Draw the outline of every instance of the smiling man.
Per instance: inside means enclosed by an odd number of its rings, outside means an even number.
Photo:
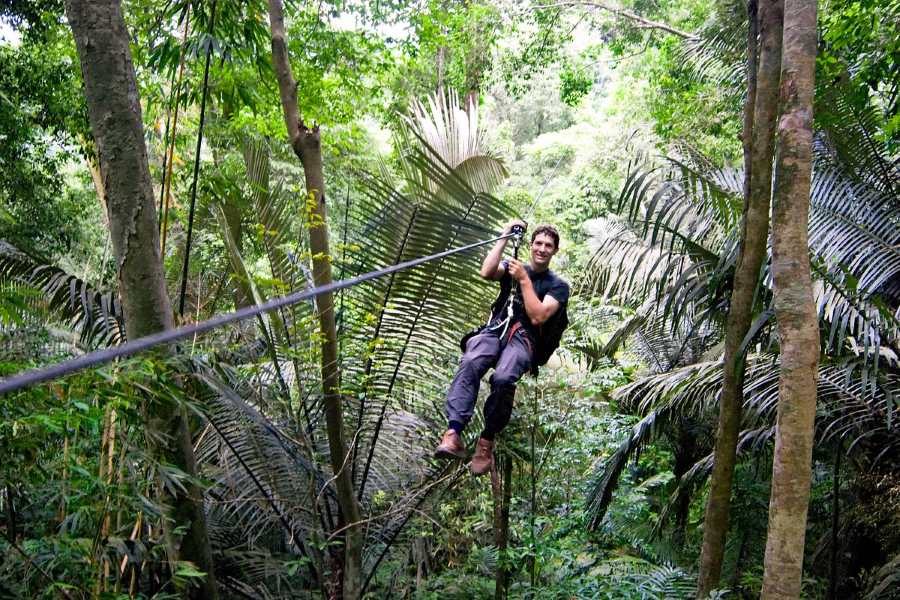
[[[513,260],[500,262],[508,239],[498,241],[483,261],[480,274],[485,279],[500,281],[500,293],[492,308],[492,315],[488,325],[465,341],[463,358],[448,391],[446,409],[449,425],[434,455],[441,458],[466,458],[466,449],[460,435],[473,414],[481,379],[492,366],[496,369],[490,379],[491,390],[484,407],[485,427],[478,441],[470,468],[476,476],[490,471],[493,464],[493,448],[495,436],[510,422],[516,383],[541,358],[545,362],[553,348],[541,348],[546,336],[543,329],[557,324],[558,317],[564,317],[569,295],[569,285],[548,268],[559,247],[559,233],[550,225],[541,225],[532,232],[529,264]],[[508,300],[513,287],[513,281],[517,283],[512,316],[508,320]],[[511,233],[514,226],[525,226],[524,222],[515,219],[506,226],[504,235]]]

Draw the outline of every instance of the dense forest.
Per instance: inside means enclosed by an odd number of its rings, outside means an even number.
[[[264,0],[0,0],[0,599],[573,598],[900,598],[900,0],[721,0],[318,2]],[[490,474],[473,476],[467,460],[440,460],[433,452],[448,424],[444,398],[461,358],[460,337],[486,321],[499,286],[478,274],[489,248],[512,219],[554,226],[561,235],[551,267],[569,282],[568,327],[551,361],[517,383],[511,421],[494,442]],[[486,383],[463,442],[471,449],[479,438]],[[529,230],[515,248],[528,262]]]

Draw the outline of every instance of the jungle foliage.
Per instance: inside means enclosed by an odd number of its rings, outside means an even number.
[[[741,111],[745,92],[746,6],[739,2],[507,3],[462,2],[285,4],[286,34],[300,115],[320,136],[328,218],[323,223],[288,139],[273,63],[267,2],[227,0],[122,1],[142,111],[144,139],[163,244],[160,255],[170,299],[186,289],[184,323],[260,303],[313,284],[314,259],[327,259],[336,281],[492,237],[512,216],[558,225],[563,242],[553,267],[572,283],[571,327],[549,368],[519,384],[513,421],[500,439],[494,478],[474,479],[463,464],[436,462],[430,453],[444,427],[443,398],[459,356],[458,337],[483,321],[496,290],[476,276],[483,253],[457,255],[337,292],[334,298],[346,462],[360,511],[362,596],[425,598],[694,598],[722,372],[722,349],[742,219]],[[162,525],[165,494],[199,486],[220,598],[339,597],[346,541],[329,453],[317,304],[303,302],[148,353],[0,397],[0,598],[171,598],[195,595],[204,572],[170,554]],[[816,598],[888,598],[900,593],[900,436],[898,430],[900,301],[898,51],[899,2],[832,2],[821,8],[815,108],[815,164],[810,202],[809,246],[821,338],[812,486],[804,562],[804,594]],[[108,226],[105,186],[85,103],[81,70],[64,3],[6,1],[0,11],[0,378],[120,344],[127,338]],[[743,345],[748,360],[725,568],[716,597],[757,598],[762,582],[781,347],[774,320],[771,264],[768,257],[755,285],[753,326]],[[160,407],[186,415],[197,463],[196,478],[160,458],[147,413]],[[330,257],[311,251],[310,230],[328,228]],[[465,441],[474,445],[481,417],[476,414]]]

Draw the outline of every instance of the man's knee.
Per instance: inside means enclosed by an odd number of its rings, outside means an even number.
[[[465,370],[472,371],[478,371],[484,361],[483,357],[476,353],[467,353],[462,356],[460,363],[460,367]]]
[[[494,373],[491,379],[491,383],[493,387],[500,389],[514,390],[520,376],[513,373],[500,371]]]

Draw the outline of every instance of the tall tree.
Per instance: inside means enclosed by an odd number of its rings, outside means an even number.
[[[357,599],[361,594],[362,555],[363,536],[359,526],[360,518],[359,506],[354,492],[344,433],[336,325],[333,297],[331,292],[317,296],[317,308],[321,338],[321,369],[327,432],[331,460],[340,510],[345,549],[344,553],[342,598]],[[320,131],[318,126],[308,127],[300,115],[297,98],[297,83],[294,79],[289,60],[281,0],[268,0],[272,43],[272,54],[290,145],[303,166],[307,191],[310,198],[308,220],[309,226],[310,250],[313,256],[313,280],[317,287],[328,285],[332,280]]]
[[[141,109],[129,44],[129,37],[118,0],[66,0],[66,13],[73,32],[81,65],[90,123],[99,159],[113,249],[117,263],[118,283],[128,338],[133,339],[173,327],[173,313],[167,293],[159,247],[156,210],[143,131]],[[174,573],[176,561],[189,561],[207,574],[201,586],[185,593],[190,597],[209,599],[218,597],[202,504],[202,490],[195,484],[165,485],[160,481],[161,504],[164,512],[163,526],[170,560]],[[193,478],[197,471],[188,419],[183,408],[166,401],[150,400],[146,408],[148,435],[160,463],[173,465]]]
[[[723,363],[723,387],[719,403],[719,416],[710,489],[706,507],[698,589],[698,598],[705,598],[719,583],[729,523],[731,490],[735,466],[737,441],[740,427],[746,349],[741,348],[753,320],[757,285],[767,248],[774,134],[778,108],[777,94],[781,64],[781,43],[784,0],[762,0],[758,6],[760,43],[757,72],[755,52],[757,30],[755,1],[748,2],[749,23],[747,71],[748,87],[743,129],[745,165],[744,194],[745,198],[740,247],[735,269],[734,282],[726,324],[726,336]]]
[[[809,497],[816,402],[817,369],[820,347],[817,313],[813,297],[808,240],[808,215],[811,183],[817,6],[815,0],[787,0],[785,4],[784,33],[780,97],[782,112],[778,127],[779,142],[775,186],[773,226],[773,252],[774,304],[781,347],[781,366],[776,434],[762,598],[783,599],[800,597],[805,535]]]

